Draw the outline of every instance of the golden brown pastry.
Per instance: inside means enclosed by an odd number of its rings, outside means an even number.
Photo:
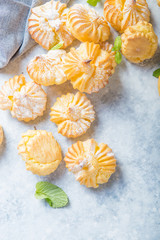
[[[69,11],[67,15],[67,26],[69,30],[75,38],[83,42],[87,41],[97,43],[105,41],[109,39],[110,32],[110,28],[108,24],[104,18],[98,15],[98,13],[93,9],[89,7],[80,4],[76,4],[74,5],[69,10]]]
[[[104,15],[106,19],[112,26],[114,28],[118,31],[120,32],[124,32],[127,27],[130,26],[137,24],[140,20],[149,22],[150,18],[150,12],[148,8],[148,4],[147,4],[146,0],[106,0],[104,6]]]
[[[139,63],[144,61],[144,60],[152,58],[156,51],[158,46],[158,39],[155,33],[151,24],[144,21],[139,21],[136,25],[128,27],[125,31],[121,36],[122,42],[121,50],[123,55],[130,61],[134,63]]]
[[[32,79],[37,83],[42,85],[47,86],[55,84],[59,85],[60,84],[64,83],[67,79],[67,78],[63,70],[63,65],[62,61],[63,59],[66,55],[66,51],[64,50],[50,50],[47,54],[43,54],[39,56],[37,56],[33,59],[30,62],[27,67],[27,70],[30,77]]]
[[[47,96],[43,89],[42,89],[40,85],[37,84],[32,81],[28,82],[25,81],[25,78],[23,74],[22,74],[18,76],[17,75],[5,82],[0,91],[0,109],[5,110],[9,110],[11,111],[11,115],[21,121],[22,120],[27,122],[34,119],[39,116],[42,116],[44,111],[46,108]]]
[[[101,42],[100,45],[101,49],[106,51],[110,54],[110,58],[111,58],[115,66],[116,66],[115,57],[115,51],[111,50],[113,49],[113,45],[109,43],[106,41],[105,42]]]
[[[116,160],[113,153],[111,148],[109,148],[107,144],[102,143],[98,145],[96,141],[94,139],[90,139],[88,140],[83,142],[79,141],[71,146],[68,150],[68,151],[64,159],[66,163],[66,167],[67,167],[69,171],[73,172],[75,174],[76,180],[80,182],[80,184],[90,187],[96,188],[101,184],[108,182],[109,179],[111,175],[115,172],[116,164]]]
[[[41,175],[42,176],[48,175],[55,171],[57,168],[62,159],[61,151],[61,147],[60,146],[54,138],[51,132],[48,132],[44,130],[28,130],[27,132],[22,135],[22,139],[19,144],[18,147],[18,152],[22,157],[22,158],[25,162],[27,170],[32,171],[33,174]]]
[[[73,48],[72,47],[70,51],[64,59],[64,71],[67,76],[68,79],[70,79],[73,86],[73,88],[78,89],[79,91],[88,93],[97,92],[107,84],[108,84],[108,80],[110,76],[114,73],[115,67],[116,65],[115,60],[112,56],[110,52],[105,51],[101,49],[99,44],[89,43],[90,42],[85,42],[80,45],[77,49]]]
[[[3,129],[1,125],[0,126],[0,146],[2,144],[4,136],[3,131]]]
[[[75,95],[71,93],[66,94],[68,95],[62,95],[59,99],[58,97],[56,102],[51,109],[51,121],[57,124],[58,126],[58,132],[67,137],[75,138],[85,133],[90,126],[93,121],[94,121],[95,117],[95,113],[93,109],[93,105],[91,103],[83,93],[77,92]]]
[[[67,30],[66,25],[67,15],[68,9],[66,8],[66,4],[62,3],[58,1],[51,0],[51,1],[37,7],[31,9],[31,15],[29,18],[28,29],[31,36],[36,42],[44,48],[48,50],[55,46],[57,44],[61,42],[63,42],[63,48],[65,48],[71,44],[74,39],[70,32]]]
[[[160,0],[157,0],[158,5],[160,6]]]

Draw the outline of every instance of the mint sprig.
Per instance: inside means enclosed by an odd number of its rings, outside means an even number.
[[[160,74],[160,68],[159,68],[153,72],[153,76],[157,78],[159,78]]]
[[[120,64],[122,60],[122,55],[118,50],[115,54],[115,60],[117,64]]]
[[[121,49],[121,43],[122,45],[121,37],[119,36],[117,36],[114,43],[114,47],[115,51],[120,51]]]
[[[100,3],[100,0],[87,0],[87,3],[94,7],[96,6],[99,1]]]
[[[62,47],[64,42],[61,42],[59,43],[50,49],[51,50],[56,50]]]
[[[68,198],[66,194],[62,189],[55,185],[46,181],[41,181],[36,184],[36,188],[35,197],[38,199],[45,199],[51,207],[56,208],[60,208],[66,206],[68,202]]]
[[[120,51],[121,50],[121,46],[122,42],[121,41],[121,37],[119,36],[117,37],[116,38],[114,44],[114,48],[113,46],[112,51],[115,51],[115,60],[117,64],[120,64],[122,60],[122,55]]]

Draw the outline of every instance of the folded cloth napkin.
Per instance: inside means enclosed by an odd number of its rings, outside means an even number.
[[[29,18],[31,8],[45,3],[49,1],[45,0],[0,0],[0,68],[2,68],[6,66],[10,60],[22,54],[28,50],[30,48],[36,44],[35,42],[30,36],[28,32],[28,16]],[[60,2],[69,2],[68,0],[64,0]]]

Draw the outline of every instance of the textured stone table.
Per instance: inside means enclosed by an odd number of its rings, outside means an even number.
[[[95,121],[85,135],[75,140],[68,139],[58,134],[56,125],[50,122],[49,111],[56,98],[68,92],[75,92],[69,82],[62,85],[45,88],[48,95],[48,102],[47,109],[43,117],[29,123],[20,122],[12,118],[9,112],[0,111],[0,124],[4,127],[5,140],[0,152],[0,239],[5,240],[99,240],[160,240],[160,100],[157,89],[157,80],[152,76],[152,72],[160,65],[160,57],[157,51],[156,57],[140,66],[129,63],[123,58],[122,62],[116,69],[115,74],[111,77],[109,85],[98,93],[88,96],[94,105],[97,116]],[[64,155],[68,147],[77,140],[85,140],[89,138],[94,138],[99,142],[105,142],[114,150],[117,160],[117,170],[108,183],[101,186],[97,189],[88,189],[76,182],[73,175],[68,172],[63,161],[55,172],[47,177],[39,177],[25,170],[25,164],[17,152],[17,145],[23,132],[34,128],[35,125],[39,129],[45,129],[52,132],[60,144]],[[38,200],[34,198],[35,184],[40,180],[47,180],[63,188],[69,197],[70,203],[65,209],[52,209],[42,200]],[[45,52],[41,47],[36,46],[20,58],[12,62],[0,72],[0,86],[13,75],[24,73],[29,81],[26,69],[27,62],[34,56]],[[155,0],[148,0],[153,25],[160,39],[160,11]],[[102,14],[102,3],[95,8]],[[112,30],[111,43],[117,33]]]

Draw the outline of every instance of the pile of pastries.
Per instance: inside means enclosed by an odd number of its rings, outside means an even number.
[[[50,114],[52,122],[56,124],[59,133],[68,138],[76,138],[85,133],[90,127],[95,118],[95,111],[91,102],[85,94],[91,94],[97,92],[108,84],[110,78],[115,71],[116,66],[115,55],[112,44],[107,42],[110,36],[110,25],[121,33],[121,49],[122,53],[130,62],[139,63],[147,59],[152,58],[156,51],[158,44],[158,39],[150,22],[150,12],[146,0],[107,0],[104,4],[104,17],[99,15],[93,8],[80,4],[76,4],[69,8],[65,4],[58,1],[51,0],[45,4],[32,9],[28,22],[28,29],[31,36],[36,42],[48,51],[46,54],[35,56],[28,64],[27,71],[32,81],[26,82],[25,75],[15,76],[5,83],[0,90],[0,109],[5,110],[10,110],[12,116],[21,121],[27,122],[43,115],[46,108],[47,100],[47,95],[41,86],[59,85],[69,80],[74,88],[78,90],[76,94],[70,93],[60,96],[52,106]],[[77,180],[82,184],[88,187],[96,188],[101,184],[107,182],[112,174],[115,172],[116,164],[116,160],[111,148],[106,144],[102,143],[98,144],[94,139],[89,139],[83,142],[79,140],[69,148],[65,156],[64,160],[69,171],[73,172]],[[18,151],[26,165],[26,169],[31,171],[36,174],[45,176],[55,171],[62,159],[61,147],[50,132],[43,130],[29,130],[22,135],[22,139],[18,146]],[[75,38],[81,42],[78,48],[70,48],[67,53],[65,49],[72,44]],[[2,143],[3,137],[3,130],[0,126],[0,144]],[[59,44],[61,49],[52,50]]]

